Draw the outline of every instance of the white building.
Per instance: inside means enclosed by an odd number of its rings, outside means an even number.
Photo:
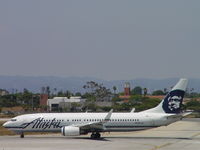
[[[71,108],[71,103],[77,103],[81,105],[83,105],[83,104],[85,101],[85,99],[83,99],[80,97],[69,97],[71,98],[63,97],[55,97],[52,99],[48,99],[47,102],[47,106],[48,106],[50,111],[54,110],[58,110],[60,108]]]
[[[4,96],[9,94],[10,93],[6,90],[2,89],[0,89],[0,96]]]

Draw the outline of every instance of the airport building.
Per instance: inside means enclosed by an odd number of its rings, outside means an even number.
[[[6,90],[2,89],[0,89],[0,96],[4,96],[9,94],[10,93]]]
[[[71,109],[72,106],[76,105],[76,107],[79,107],[75,109],[81,109],[81,107],[85,104],[83,103],[87,100],[85,99],[80,98],[82,97],[69,97],[71,98],[63,97],[54,97],[53,99],[49,99],[47,100],[47,104],[49,111],[56,111],[60,109],[66,110],[67,109]]]

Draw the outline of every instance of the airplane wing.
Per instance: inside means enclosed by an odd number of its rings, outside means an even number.
[[[104,128],[104,123],[108,122],[110,120],[113,110],[112,108],[108,113],[103,121],[93,122],[91,122],[83,124],[76,124],[71,126],[78,127],[79,127],[83,130],[103,130]]]

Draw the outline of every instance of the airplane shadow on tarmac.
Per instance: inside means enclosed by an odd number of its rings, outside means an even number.
[[[68,140],[66,139],[83,140],[87,140],[102,141],[111,141],[113,139],[134,139],[132,140],[136,139],[134,140],[141,139],[147,140],[150,139],[157,139],[155,140],[163,139],[161,140],[165,139],[168,140],[166,139],[171,139],[186,140],[191,140],[194,138],[178,137],[126,137],[122,136],[108,137],[102,137],[98,139],[92,139],[89,137],[55,137],[57,136],[51,137],[46,137],[44,136],[40,137],[36,137],[26,136],[25,139],[27,138],[30,139],[30,138],[35,139],[64,139]]]
[[[112,139],[130,139],[128,140],[132,139],[134,140],[141,139],[145,140],[146,138],[146,140],[151,139],[157,139],[155,140],[163,139],[167,139],[165,140],[169,139],[173,139],[184,140],[192,140],[192,138],[188,138],[176,137],[102,137],[98,139],[92,139],[89,137],[77,137],[73,138],[69,138],[69,139],[73,139],[77,140],[75,139],[83,140],[87,140],[102,141],[112,141]]]

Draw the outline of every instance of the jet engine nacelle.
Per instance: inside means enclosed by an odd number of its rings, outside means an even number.
[[[80,135],[80,128],[79,127],[65,126],[61,128],[61,132],[63,136],[76,136]]]

